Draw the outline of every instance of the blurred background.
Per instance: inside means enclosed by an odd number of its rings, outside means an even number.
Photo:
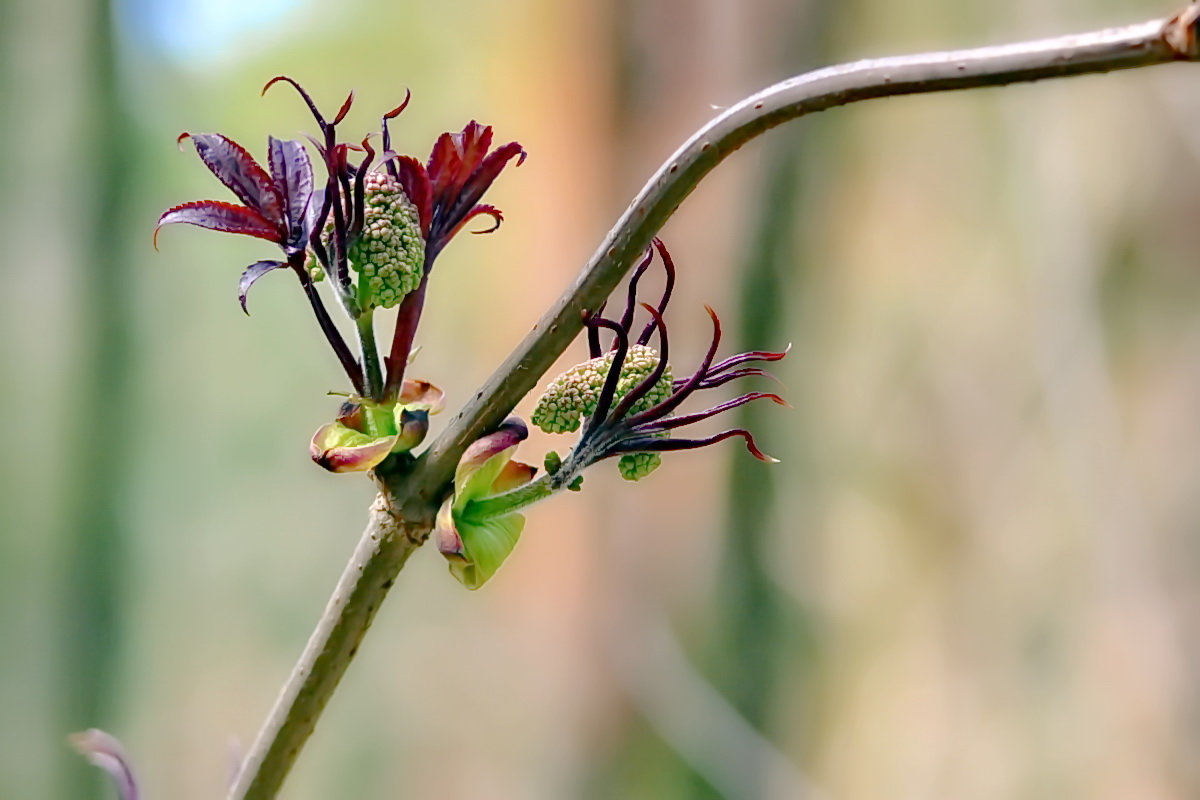
[[[428,546],[411,560],[283,792],[286,798],[436,798],[450,800],[598,798],[933,799],[1200,797],[1200,420],[1200,225],[1200,67],[1181,65],[1023,87],[875,102],[788,125],[736,154],[691,197],[663,233],[683,273],[671,320],[677,372],[707,345],[706,302],[724,313],[729,350],[794,345],[778,371],[794,409],[751,407],[740,419],[782,463],[762,466],[733,443],[675,457],[644,483],[624,484],[610,467],[592,470],[583,491],[533,508],[517,553],[481,592],[464,592]],[[437,134],[477,117],[530,151],[526,165],[506,172],[488,197],[507,213],[495,236],[458,238],[438,264],[415,373],[446,387],[453,404],[472,393],[569,281],[645,179],[701,123],[754,89],[812,67],[857,58],[994,43],[1139,21],[1176,11],[1169,0],[838,0],[450,0],[434,3],[189,0],[6,0],[2,7],[0,381],[7,457],[0,461],[0,798],[109,798],[111,790],[64,745],[67,732],[97,725],[119,735],[138,762],[147,798],[222,798],[236,745],[248,746],[318,617],[367,516],[369,481],[321,473],[306,457],[310,433],[332,416],[343,381],[293,281],[270,275],[255,291],[248,319],[236,305],[237,274],[271,246],[180,226],[150,245],[154,218],[170,204],[226,194],[193,154],[173,145],[180,130],[223,131],[262,156],[267,133],[289,138],[312,129],[300,102],[286,91],[257,91],[274,74],[294,75],[330,110],[354,87],[359,99],[346,131],[366,131],[411,88],[414,101],[396,127],[398,149],[424,157]],[[526,461],[565,443],[541,436],[522,446]],[[585,357],[578,342],[562,365]]]

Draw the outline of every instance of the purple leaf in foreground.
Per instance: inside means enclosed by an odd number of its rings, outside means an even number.
[[[179,223],[185,223],[216,231],[248,235],[278,243],[279,235],[277,228],[257,212],[249,208],[221,201],[201,200],[182,204],[169,209],[160,216],[155,231],[155,244],[159,229],[165,225]]]
[[[287,227],[287,245],[301,248],[305,246],[308,235],[308,227],[305,223],[309,217],[309,209],[312,203],[314,186],[314,174],[308,154],[302,143],[296,140],[279,140],[269,136],[268,145],[269,164],[272,177],[278,189],[282,193]]]
[[[242,146],[220,134],[204,133],[183,133],[179,139],[190,138],[202,160],[214,175],[224,184],[247,206],[258,211],[272,223],[279,224],[283,222],[283,199],[271,177]]]
[[[273,260],[261,260],[247,267],[243,272],[239,281],[239,301],[244,312],[248,315],[247,302],[248,291],[257,280],[267,273],[276,269],[288,266],[286,263]]]

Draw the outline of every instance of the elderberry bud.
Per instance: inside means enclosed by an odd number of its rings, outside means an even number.
[[[362,233],[349,249],[349,258],[358,274],[359,302],[363,309],[395,307],[407,294],[419,287],[424,268],[425,246],[417,210],[405,193],[398,180],[385,173],[376,172],[366,176]]]
[[[612,367],[614,354],[610,352],[569,369],[550,384],[538,402],[532,416],[532,422],[544,431],[551,433],[571,432],[578,429],[582,418],[594,413],[607,374]],[[617,401],[653,373],[659,362],[659,354],[647,345],[632,345],[620,369],[620,374],[615,396]],[[669,365],[661,377],[649,391],[633,405],[630,414],[648,409],[669,396],[672,390],[671,371]]]

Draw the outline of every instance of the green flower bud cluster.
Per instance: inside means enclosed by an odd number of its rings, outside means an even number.
[[[364,180],[364,225],[359,238],[351,245],[349,255],[351,265],[358,275],[359,302],[364,312],[377,307],[391,308],[419,286],[424,266],[425,243],[422,237],[418,212],[396,180],[385,173],[369,173]],[[305,265],[314,283],[325,279],[325,270],[310,250]],[[333,222],[331,218],[326,223],[322,238],[328,242],[333,235]]]
[[[607,374],[613,363],[613,353],[609,352],[572,368],[555,379],[540,398],[532,415],[532,422],[547,433],[563,433],[578,430],[582,418],[594,413]],[[617,402],[652,373],[659,363],[659,354],[647,345],[632,345],[629,349],[619,377],[614,402]],[[636,414],[666,399],[672,391],[672,376],[669,366],[659,380],[646,395],[635,403],[630,413]]]
[[[307,253],[305,267],[314,283],[319,283],[325,279],[325,271],[313,252],[310,249]],[[326,225],[325,232],[327,236],[332,230],[331,225]]]
[[[348,255],[359,277],[359,301],[364,311],[376,307],[391,308],[419,286],[424,268],[425,243],[422,237],[418,212],[397,180],[386,173],[374,172],[366,176],[363,232],[351,247]]]
[[[661,465],[661,454],[654,452],[642,452],[640,453],[630,453],[622,456],[618,462],[618,468],[621,475],[625,480],[636,481],[647,476]]]

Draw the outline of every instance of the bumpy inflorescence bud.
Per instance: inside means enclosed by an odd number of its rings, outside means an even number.
[[[349,257],[359,277],[359,300],[364,310],[376,307],[391,308],[419,286],[424,266],[425,247],[417,209],[405,194],[399,182],[385,173],[376,172],[365,176],[365,191],[364,222],[361,235],[349,250]]]
[[[661,457],[659,453],[651,452],[640,452],[623,455],[618,462],[618,468],[621,475],[625,480],[637,481],[647,476],[661,465]]]
[[[561,375],[552,382],[539,400],[532,415],[532,422],[547,433],[563,433],[579,429],[581,419],[594,412],[607,374],[611,367],[614,355],[610,352],[576,366]],[[618,401],[652,373],[659,363],[659,354],[647,345],[632,345],[621,370],[615,396]],[[660,379],[650,391],[633,406],[629,413],[636,414],[664,400],[672,391],[671,369],[667,367]]]

